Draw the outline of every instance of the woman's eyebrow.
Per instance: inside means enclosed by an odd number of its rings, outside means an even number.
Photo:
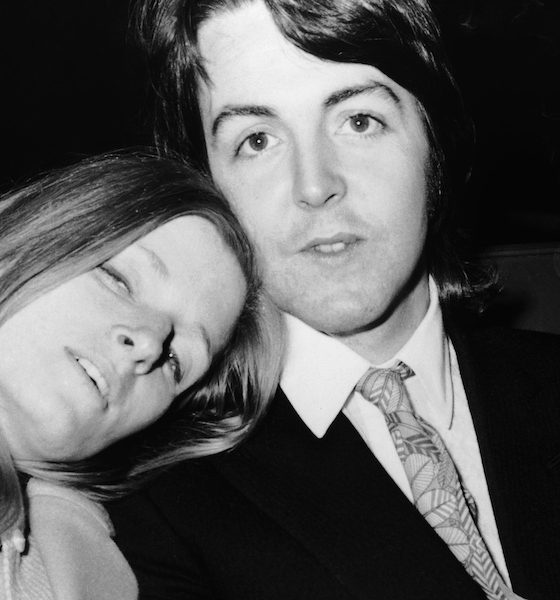
[[[212,342],[208,331],[206,327],[200,322],[199,327],[200,334],[206,350],[209,361],[211,362],[213,357],[214,353]]]
[[[159,257],[157,253],[150,249],[138,243],[138,248],[144,252],[148,258],[150,265],[160,278],[164,279],[168,279],[170,275],[167,267],[164,261]]]

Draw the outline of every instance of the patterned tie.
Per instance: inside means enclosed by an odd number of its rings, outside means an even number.
[[[383,413],[399,457],[403,465],[411,487],[415,506],[444,541],[474,580],[481,586],[489,600],[502,600],[518,598],[506,585],[497,570],[475,523],[476,507],[472,496],[462,486],[456,468],[439,435],[431,425],[414,413],[403,380],[415,374],[410,367],[399,361],[392,369],[369,369],[357,384],[356,389],[363,397],[373,402]]]

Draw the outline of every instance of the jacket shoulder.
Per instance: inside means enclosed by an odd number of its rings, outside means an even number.
[[[542,332],[496,327],[474,327],[456,326],[452,324],[447,328],[453,342],[459,350],[468,349],[469,353],[484,361],[493,362],[497,359],[511,366],[524,365],[528,371],[538,371],[550,369],[560,372],[558,368],[560,359],[560,335]]]

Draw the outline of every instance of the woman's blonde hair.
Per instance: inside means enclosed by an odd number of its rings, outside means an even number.
[[[280,366],[282,343],[281,325],[277,312],[261,291],[252,250],[245,234],[225,201],[208,180],[183,162],[137,152],[100,156],[50,174],[3,197],[0,206],[0,324],[34,299],[64,282],[96,267],[160,225],[179,216],[199,216],[212,222],[237,259],[247,281],[247,297],[242,313],[225,349],[216,357],[206,377],[191,390],[177,398],[166,416],[146,430],[116,444],[90,459],[70,464],[20,462],[14,466],[4,440],[0,439],[0,533],[13,526],[24,512],[18,478],[32,475],[44,477],[82,489],[97,499],[108,499],[133,490],[162,469],[184,459],[212,454],[232,448],[252,429],[264,412],[277,384]]]

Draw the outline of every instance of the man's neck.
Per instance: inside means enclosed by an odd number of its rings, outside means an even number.
[[[428,309],[430,301],[430,294],[428,276],[423,276],[407,296],[394,309],[387,318],[371,327],[363,330],[346,335],[332,335],[372,364],[381,364],[396,354],[412,335],[422,320]]]

